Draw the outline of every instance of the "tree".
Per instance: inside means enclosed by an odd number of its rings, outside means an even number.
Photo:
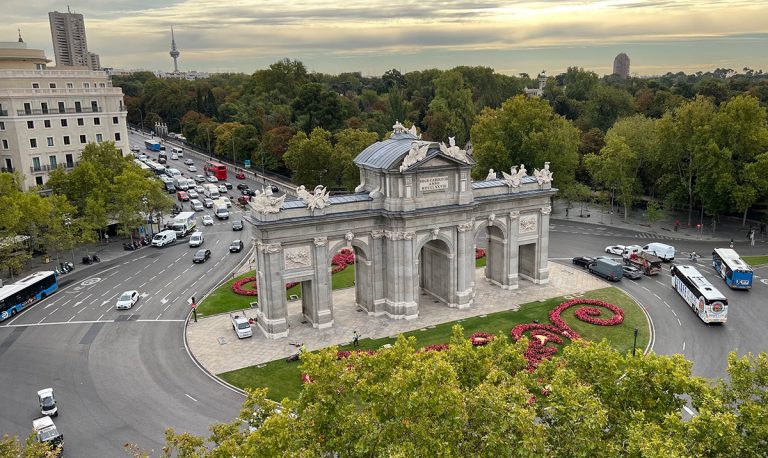
[[[22,444],[17,437],[11,437],[5,434],[0,440],[0,457],[17,458],[55,458],[60,456],[60,449],[56,448],[51,448],[48,443],[42,443],[38,441],[36,436],[33,431]]]
[[[525,369],[526,340],[512,344],[501,334],[486,346],[473,347],[456,326],[448,350],[426,351],[416,348],[414,339],[399,338],[391,348],[379,350],[375,354],[355,353],[343,359],[337,356],[336,347],[302,356],[302,370],[307,381],[297,400],[284,399],[280,408],[266,398],[266,390],[249,391],[238,421],[211,426],[210,447],[199,437],[166,431],[166,452],[183,456],[209,457],[222,456],[499,456],[596,457],[637,456],[660,457],[711,456],[766,456],[765,383],[768,378],[768,359],[765,355],[729,356],[729,380],[712,384],[691,374],[692,363],[681,356],[619,354],[605,342],[576,341],[564,348],[560,355],[539,365],[532,373]],[[684,421],[681,410],[688,404],[697,411],[693,417]],[[241,421],[249,425],[251,432],[242,427]]]
[[[585,129],[592,128],[596,128],[606,131],[620,118],[634,113],[634,102],[632,98],[626,91],[608,86],[596,86],[590,93],[579,118],[579,122]]]
[[[338,129],[342,124],[345,114],[337,93],[324,90],[320,84],[314,83],[307,83],[300,88],[298,94],[291,104],[293,110],[296,123],[304,132],[309,132],[318,127],[331,131]]]
[[[463,78],[460,73],[453,71],[442,73],[435,82],[435,96],[429,105],[429,109],[423,123],[427,126],[427,134],[433,141],[446,141],[448,136],[455,137],[456,144],[462,146],[469,140],[469,132],[474,114],[474,109],[471,90],[465,86]]]
[[[353,191],[360,183],[360,176],[358,167],[353,162],[354,158],[363,150],[378,140],[377,133],[354,129],[346,129],[337,133],[335,136],[336,143],[331,156],[332,162],[338,167],[337,174],[337,187],[341,187],[349,191]]]
[[[334,166],[332,162],[333,148],[331,144],[331,133],[321,128],[314,128],[309,137],[302,131],[295,134],[288,144],[288,148],[283,158],[286,164],[292,171],[292,182],[303,185],[309,188],[313,188],[317,185],[333,187],[334,180],[330,173]]]
[[[533,167],[542,168],[545,162],[551,162],[551,169],[554,174],[554,185],[561,188],[566,188],[574,182],[575,173],[578,163],[579,131],[568,121],[555,113],[546,101],[539,99],[529,99],[523,96],[516,96],[504,102],[499,109],[485,109],[476,119],[471,131],[474,154],[477,165],[473,171],[476,178],[484,177],[490,167],[497,171],[508,170],[514,165],[525,164],[530,171]]]

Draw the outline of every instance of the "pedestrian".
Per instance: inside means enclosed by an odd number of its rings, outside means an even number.
[[[359,333],[355,330],[353,332],[353,346],[355,346],[355,347],[359,346],[359,337],[360,337]]]
[[[104,237],[107,244],[108,242],[109,244],[109,237],[108,233],[105,233]]]
[[[734,246],[734,241],[732,237],[730,240],[730,248],[733,248]]]
[[[754,247],[755,245],[755,232],[753,229],[750,233],[750,241],[751,247]]]
[[[299,352],[299,359],[302,359],[302,357],[306,352],[306,347],[304,343],[302,343]]]
[[[569,209],[570,208],[566,207],[565,216],[568,217],[569,213]]]
[[[680,224],[680,223],[679,219],[676,219],[674,225],[674,231],[677,232],[679,228]]]

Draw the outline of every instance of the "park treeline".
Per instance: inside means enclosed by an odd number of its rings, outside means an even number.
[[[252,74],[215,74],[202,80],[160,79],[148,72],[113,77],[113,84],[124,90],[130,123],[150,129],[158,122],[166,123],[170,131],[183,133],[189,142],[218,157],[242,163],[249,159],[254,168],[289,176],[298,184],[329,186],[332,190],[354,190],[358,176],[352,160],[369,142],[385,139],[396,120],[416,127],[424,140],[445,141],[454,136],[456,144],[470,146],[478,165],[474,172],[476,180],[486,177],[489,168],[502,171],[523,163],[531,170],[550,160],[561,195],[570,201],[611,201],[624,208],[625,216],[639,202],[652,218],[658,208],[686,208],[698,220],[698,210],[711,217],[759,210],[768,190],[765,153],[768,143],[765,108],[768,98],[768,74],[747,68],[737,71],[719,68],[711,72],[691,74],[681,72],[652,77],[604,76],[576,67],[546,78],[541,98],[524,96],[525,88],[538,88],[538,75],[503,75],[487,67],[459,66],[449,70],[430,69],[403,73],[393,69],[380,76],[364,76],[357,71],[332,75],[308,71],[302,62],[284,59]]]

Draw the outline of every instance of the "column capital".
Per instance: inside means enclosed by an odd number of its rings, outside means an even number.
[[[261,251],[268,253],[277,253],[282,251],[282,246],[280,242],[272,243],[267,243],[257,242],[257,248]]]
[[[313,241],[314,241],[314,245],[317,247],[326,246],[328,242],[328,238],[326,237],[315,237]]]
[[[542,215],[548,215],[550,214],[552,210],[551,206],[545,206],[540,208],[540,211]]]

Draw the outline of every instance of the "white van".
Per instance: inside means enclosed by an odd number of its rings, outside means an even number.
[[[627,245],[629,246],[625,246],[624,250],[622,253],[622,258],[624,259],[628,259],[632,257],[632,255],[636,255],[635,256],[639,255],[639,254],[642,249],[643,248],[639,245]]]
[[[172,147],[171,149],[171,153],[174,154],[176,154],[179,158],[183,157],[183,150],[180,148],[176,147]]]
[[[152,239],[152,246],[162,247],[176,241],[177,236],[175,230],[165,230],[154,235]]]
[[[197,199],[192,199],[190,202],[191,206],[194,211],[203,211],[204,207],[201,201]]]
[[[644,246],[642,249],[643,252],[655,255],[665,261],[670,261],[674,260],[675,254],[675,247],[668,245],[654,242]]]
[[[204,242],[204,236],[202,232],[198,231],[195,231],[190,237],[189,242],[189,246],[192,247],[197,247],[201,246]]]

